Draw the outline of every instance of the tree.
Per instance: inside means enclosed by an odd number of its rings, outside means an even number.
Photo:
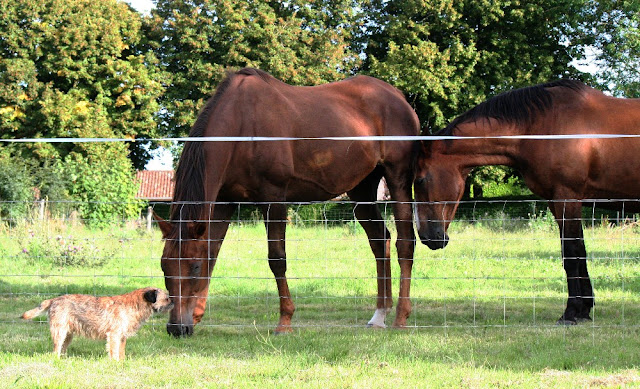
[[[162,91],[161,75],[154,66],[157,62],[152,52],[139,52],[141,17],[126,4],[115,0],[94,1],[86,0],[0,0],[0,55],[0,136],[5,138],[78,137],[157,137],[156,113],[158,109],[157,100]],[[21,146],[21,151],[25,157],[33,157],[40,160],[61,159],[73,151],[80,152],[78,145],[73,143],[57,144],[38,143]],[[141,168],[149,157],[139,143],[133,143],[135,165]]]
[[[0,0],[0,138],[49,138],[72,137],[78,138],[109,137],[146,138],[157,137],[156,113],[158,109],[157,100],[162,91],[161,74],[153,65],[157,62],[153,53],[141,51],[141,17],[125,3],[113,0],[98,1],[78,0],[9,1]],[[141,143],[132,143],[131,151],[126,144],[92,144],[79,143],[34,143],[5,146],[5,154],[18,161],[34,179],[24,183],[33,197],[33,188],[38,188],[43,196],[51,195],[50,200],[72,199],[80,201],[81,214],[92,223],[99,224],[136,215],[133,163],[127,156],[132,155],[135,166],[143,167],[148,157]],[[35,168],[48,174],[34,174]]]
[[[571,64],[572,60],[583,55],[585,46],[569,44],[584,31],[580,30],[585,0],[547,0],[528,2],[515,0],[475,1],[439,0],[435,1],[413,0],[384,1],[375,0],[370,3],[368,15],[376,15],[369,29],[364,70],[397,86],[407,94],[425,127],[424,132],[428,133],[440,128],[454,117],[487,98],[504,90],[547,81],[564,76],[583,77]]]
[[[355,6],[357,2],[349,0],[335,0],[271,2],[226,0],[195,0],[186,2],[181,0],[158,0],[150,18],[146,24],[151,39],[150,43],[160,59],[162,67],[171,77],[166,80],[167,91],[162,100],[162,125],[164,133],[180,136],[185,135],[194,121],[198,111],[215,90],[216,86],[224,76],[226,68],[256,67],[269,72],[283,81],[298,85],[313,85],[341,79],[359,64],[360,59],[349,43],[359,22]]]
[[[0,218],[14,220],[28,217],[34,199],[46,199],[65,200],[69,199],[67,176],[59,163],[39,165],[36,161],[20,158],[13,154],[9,148],[0,146]],[[51,204],[48,209],[53,212],[58,212],[60,207],[56,204]]]
[[[585,44],[590,44],[592,49],[594,58],[598,66],[596,76],[600,83],[602,88],[610,91],[615,95],[623,97],[636,98],[640,97],[640,2],[634,1],[615,0],[607,2],[590,2],[589,12],[587,21],[590,28],[585,30]],[[598,31],[595,35],[590,34],[594,31]]]
[[[456,116],[492,96],[507,90],[544,82],[563,77],[587,78],[573,66],[573,61],[583,57],[587,46],[585,39],[588,35],[585,22],[590,9],[585,7],[589,0],[544,0],[533,2],[514,0],[477,1],[437,0],[400,0],[394,1],[372,0],[367,11],[374,22],[368,25],[364,70],[395,85],[405,92],[416,110],[423,124],[423,133],[428,134],[440,129]],[[469,178],[477,190],[483,183],[506,180],[515,177],[513,171],[498,167],[475,170]]]
[[[29,201],[33,200],[33,179],[27,166],[23,161],[13,158],[7,149],[0,147],[0,220],[9,220],[26,217]]]
[[[78,209],[88,225],[96,226],[105,226],[111,224],[118,224],[138,216],[142,203],[135,199],[138,187],[132,176],[131,164],[127,157],[127,146],[122,143],[103,144],[99,143],[87,143],[82,145],[84,149],[82,153],[72,152],[64,160],[65,170],[69,177],[69,189],[73,198],[79,201]]]

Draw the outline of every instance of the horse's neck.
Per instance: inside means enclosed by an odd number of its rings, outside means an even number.
[[[462,168],[471,168],[479,166],[492,165],[501,165],[512,166],[516,163],[512,156],[515,154],[516,141],[507,139],[498,139],[492,138],[486,139],[474,137],[488,136],[493,135],[482,131],[477,134],[454,133],[453,135],[463,137],[468,136],[473,138],[467,139],[459,139],[440,141],[434,142],[434,148],[437,153],[449,159],[457,161],[457,164]]]

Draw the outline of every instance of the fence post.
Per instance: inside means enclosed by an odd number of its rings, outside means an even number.
[[[147,218],[146,216],[147,222],[147,231],[150,232],[152,228],[152,212],[153,210],[151,206],[149,206],[148,209]]]
[[[45,217],[45,199],[41,199],[40,201],[39,199],[39,220],[43,221]]]

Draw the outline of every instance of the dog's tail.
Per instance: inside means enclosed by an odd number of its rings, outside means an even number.
[[[37,307],[24,313],[21,317],[24,319],[31,319],[44,313],[44,312],[49,310],[52,301],[51,299],[43,301],[38,307]]]

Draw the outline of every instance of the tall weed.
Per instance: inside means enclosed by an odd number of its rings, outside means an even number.
[[[30,264],[48,265],[58,267],[79,267],[94,268],[104,266],[115,255],[116,249],[101,246],[95,238],[75,236],[71,234],[66,234],[58,229],[46,231],[34,225],[24,224],[14,230],[20,250],[19,255],[26,256]]]

